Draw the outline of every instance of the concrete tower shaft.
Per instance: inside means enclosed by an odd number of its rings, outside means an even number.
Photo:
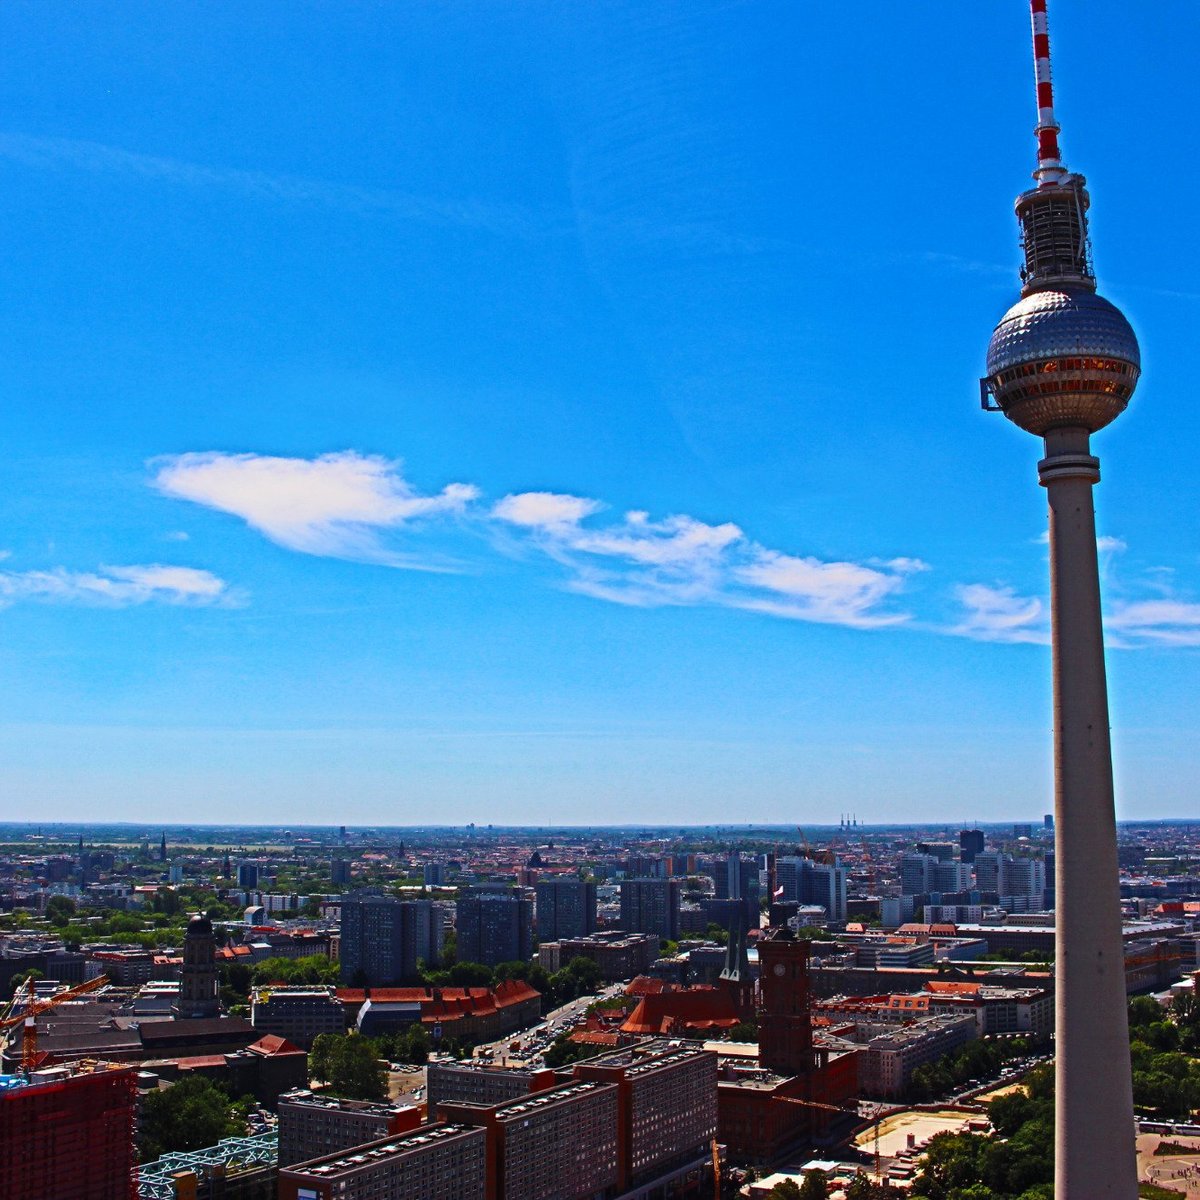
[[[1100,479],[1098,460],[1090,454],[1090,434],[1112,422],[1125,408],[1140,376],[1140,353],[1134,332],[1118,309],[1095,293],[1086,222],[1089,201],[1082,176],[1070,175],[1062,162],[1054,113],[1046,0],[1030,0],[1038,106],[1036,187],[1020,195],[1016,204],[1024,253],[1022,298],[1000,321],[991,338],[981,390],[984,407],[1001,411],[1018,426],[1045,439],[1045,457],[1038,465],[1049,503],[1054,710],[1056,873],[1056,1200],[1133,1200],[1138,1195],[1108,705],[1092,488]]]

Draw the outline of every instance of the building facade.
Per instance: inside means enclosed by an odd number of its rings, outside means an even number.
[[[596,884],[575,877],[563,879],[545,879],[537,881],[535,888],[537,933],[540,941],[558,941],[565,938],[585,937],[595,932],[597,903]]]
[[[678,940],[680,935],[680,915],[681,883],[673,879],[643,879],[624,879],[620,885],[620,928],[626,932],[653,934],[663,939]]]
[[[442,947],[442,922],[440,908],[430,901],[402,901],[392,896],[370,891],[361,891],[342,897],[340,923],[340,974],[344,982],[358,986],[377,986],[416,980],[420,960],[433,966],[439,961]]]
[[[528,961],[533,955],[533,903],[514,889],[494,890],[469,889],[459,896],[456,913],[457,933],[457,953],[459,962],[473,962],[491,966],[504,962]]]

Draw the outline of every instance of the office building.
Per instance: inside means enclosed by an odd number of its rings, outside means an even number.
[[[626,933],[609,929],[581,939],[565,939],[560,942],[542,942],[538,947],[539,964],[552,973],[567,965],[573,958],[582,957],[597,963],[602,981],[609,982],[628,980],[648,972],[659,955],[660,937],[655,934]]]
[[[565,939],[585,937],[596,931],[597,896],[595,883],[575,877],[539,880],[535,887],[537,934],[540,941],[558,941]]]
[[[482,1129],[439,1123],[420,1127],[398,1135],[354,1147],[347,1152],[317,1158],[279,1170],[278,1200],[387,1200],[392,1197],[418,1200],[485,1200],[487,1171],[487,1135]]]
[[[477,1126],[486,1131],[488,1165],[485,1200],[576,1200],[616,1193],[620,1175],[617,1085],[578,1081],[493,1106],[452,1103],[438,1105],[446,1120],[459,1124]]]
[[[277,1107],[279,1142],[278,1156],[279,1166],[284,1167],[327,1156],[414,1129],[422,1122],[420,1106],[369,1102],[317,1095],[304,1088],[281,1094]]]
[[[960,861],[964,863],[974,863],[976,856],[985,849],[986,841],[984,833],[977,829],[965,829],[959,833]]]
[[[358,891],[342,898],[340,925],[340,972],[343,982],[357,986],[380,986],[408,981],[417,978],[419,961],[435,966],[440,958],[442,943],[442,919],[440,907],[429,901],[402,901],[392,896],[372,891]]]
[[[533,955],[533,903],[516,889],[495,890],[472,888],[460,894],[456,911],[458,960],[493,966],[503,962],[527,962]]]
[[[554,1070],[500,1066],[476,1059],[459,1060],[431,1058],[426,1065],[427,1102],[431,1121],[439,1118],[439,1104],[450,1102],[463,1102],[485,1106],[490,1106],[553,1087],[561,1082]]]
[[[653,934],[663,939],[678,940],[680,933],[680,908],[681,884],[678,880],[658,879],[626,879],[620,883],[620,927],[624,932]]]
[[[324,1033],[342,1034],[346,1032],[345,1011],[331,986],[260,987],[251,992],[251,1022],[257,1032],[277,1035],[306,1050],[310,1050],[316,1037]]]
[[[868,1041],[860,1065],[860,1085],[864,1093],[877,1098],[898,1099],[905,1095],[913,1071],[918,1067],[938,1059],[977,1036],[977,1026],[974,1014],[964,1014],[928,1017],[875,1036]]]
[[[939,861],[935,856],[921,853],[911,853],[900,856],[899,871],[902,895],[922,895],[933,891],[935,878],[934,873]]]
[[[956,893],[970,890],[973,885],[973,872],[971,864],[964,862],[940,861],[933,867],[933,887],[929,890],[940,893]]]
[[[616,1085],[619,1159],[619,1189],[622,1194],[656,1184],[667,1195],[669,1183],[705,1165],[711,1153],[710,1144],[717,1131],[717,1054],[697,1047],[684,1046],[649,1055],[623,1051],[575,1065],[576,1079]]]

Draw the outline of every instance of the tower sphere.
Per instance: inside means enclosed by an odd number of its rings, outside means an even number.
[[[993,332],[987,354],[987,388],[1006,416],[1021,428],[1038,435],[1059,427],[1085,428],[1092,433],[1110,423],[1125,409],[1140,376],[1140,353],[1134,330],[1118,308],[1088,289],[1067,287],[1032,291],[1006,312]]]

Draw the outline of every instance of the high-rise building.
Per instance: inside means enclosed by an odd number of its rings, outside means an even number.
[[[418,976],[418,962],[434,965],[439,961],[442,947],[442,915],[439,906],[430,901],[404,901],[379,892],[364,890],[342,897],[339,953],[341,978],[344,982],[358,986],[376,986],[412,981]]]
[[[619,1177],[618,1088],[616,1084],[578,1081],[488,1107],[458,1102],[440,1103],[439,1110],[449,1122],[482,1127],[487,1133],[489,1169],[487,1200],[582,1200],[586,1197],[615,1195]]]
[[[933,856],[921,853],[911,853],[900,856],[899,871],[902,895],[921,895],[934,890],[934,872],[939,860]]]
[[[801,905],[819,905],[825,909],[827,920],[833,924],[844,923],[847,918],[847,894],[849,874],[848,868],[832,863],[821,863],[802,859],[797,876],[797,899]]]
[[[1006,865],[1006,888],[1002,895],[1023,896],[1035,901],[1038,907],[1042,906],[1046,885],[1046,875],[1045,864],[1041,859],[1023,858],[1011,858]]]
[[[240,889],[256,889],[259,885],[259,864],[251,861],[242,861],[237,864],[237,884]]]
[[[214,931],[210,920],[205,914],[197,914],[189,921],[184,938],[179,998],[173,1010],[177,1017],[190,1018],[216,1017],[219,1013],[219,981],[215,955],[216,947]]]
[[[923,841],[916,844],[917,852],[929,855],[941,862],[951,861],[955,856],[957,848],[953,842],[929,841]]]
[[[528,961],[533,955],[533,903],[516,889],[497,890],[472,888],[460,893],[456,913],[457,937],[457,954],[459,962],[474,962],[492,966],[503,962]]]
[[[540,941],[557,941],[562,939],[584,937],[596,931],[597,896],[595,883],[576,877],[539,880],[535,887],[537,932]]]
[[[1045,442],[1038,475],[1049,502],[1050,601],[1055,727],[1054,731],[1056,855],[1056,1102],[1055,1193],[1058,1200],[1126,1200],[1138,1192],[1124,971],[1113,968],[1123,959],[1111,748],[1093,492],[1101,473],[1089,439],[1125,410],[1141,373],[1138,339],[1121,311],[1096,293],[1087,222],[1089,198],[1083,177],[1068,171],[1060,156],[1052,87],[1046,0],[1031,0],[1038,113],[1036,184],[1015,201],[1025,256],[1020,300],[1000,320],[989,343],[982,401]]]
[[[135,1141],[137,1110],[136,1076],[132,1069],[71,1074],[61,1068],[24,1077],[0,1077],[0,1196],[8,1200],[137,1200]]]
[[[445,864],[441,862],[425,862],[422,868],[423,885],[427,887],[442,886],[446,883],[446,871]]]
[[[948,861],[939,861],[933,868],[933,885],[930,890],[940,893],[956,893],[968,890],[972,887],[973,873],[971,863]]]
[[[718,856],[713,862],[713,874],[716,899],[749,899],[752,895],[756,903],[760,892],[759,877],[759,869],[756,859],[744,859],[734,850],[725,855]]]
[[[678,880],[658,879],[626,879],[620,883],[620,928],[627,932],[654,934],[664,939],[678,940],[680,933],[680,912],[681,884]]]
[[[759,1038],[759,1059],[763,1066],[784,1075],[795,1075],[811,1071],[814,1063],[813,1055],[808,968],[809,943],[796,938],[785,928],[771,930],[758,944],[760,973]]]
[[[333,886],[348,886],[351,882],[351,861],[345,858],[334,857],[331,861],[331,882]]]
[[[833,923],[845,922],[847,915],[848,869],[837,864],[816,862],[805,856],[779,856],[774,863],[776,890],[782,889],[781,901],[806,905],[818,904],[826,910],[827,919]]]
[[[649,1056],[626,1050],[576,1065],[575,1072],[577,1079],[616,1084],[619,1162],[619,1193],[623,1195],[663,1180],[665,1175],[681,1176],[705,1165],[711,1152],[710,1146],[717,1129],[717,1057],[714,1052],[687,1045]],[[678,1194],[660,1183],[659,1195]]]
[[[973,863],[977,855],[985,850],[986,840],[983,831],[976,829],[964,829],[959,833],[960,861],[964,863]]]
[[[978,892],[990,894],[1002,894],[1006,892],[1007,878],[1006,867],[1010,857],[999,851],[977,853],[974,863],[976,884]]]

